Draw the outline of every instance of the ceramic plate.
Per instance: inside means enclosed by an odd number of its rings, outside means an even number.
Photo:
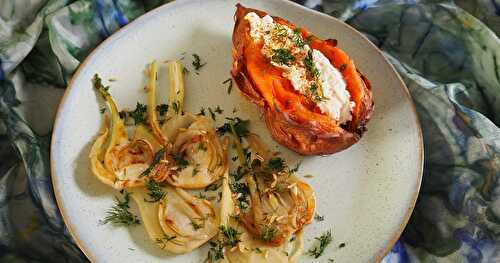
[[[134,108],[137,101],[145,102],[143,69],[154,58],[160,62],[185,55],[184,63],[189,67],[192,60],[191,53],[197,53],[207,63],[198,74],[190,73],[187,78],[186,110],[197,113],[201,107],[221,105],[225,116],[238,116],[252,120],[251,129],[256,132],[267,142],[281,152],[290,163],[303,162],[299,174],[313,174],[313,178],[304,179],[314,187],[317,198],[317,213],[325,217],[323,222],[315,222],[305,228],[305,250],[313,244],[315,237],[328,230],[333,232],[333,243],[320,259],[324,263],[331,257],[337,262],[372,262],[380,260],[394,244],[407,222],[415,204],[422,175],[423,153],[421,133],[414,106],[405,86],[398,75],[376,47],[357,31],[332,17],[310,10],[290,2],[278,0],[240,1],[243,5],[264,10],[271,14],[286,18],[294,23],[308,28],[319,37],[337,39],[340,47],[352,57],[358,67],[371,81],[376,105],[375,114],[368,126],[368,131],[359,143],[344,151],[330,156],[305,157],[297,155],[278,145],[271,139],[256,107],[242,97],[236,87],[229,96],[222,82],[230,76],[233,20],[236,1],[221,0],[178,1],[160,7],[139,18],[106,40],[88,57],[75,74],[60,105],[53,134],[51,151],[54,188],[59,207],[70,231],[80,247],[91,260],[97,262],[203,262],[207,252],[207,246],[185,255],[169,256],[149,240],[143,226],[127,228],[100,224],[99,220],[105,216],[105,211],[113,205],[113,196],[116,192],[98,181],[90,172],[88,156],[90,147],[102,124],[100,105],[91,84],[93,73],[99,73],[103,79],[115,78],[110,90],[120,107]],[[165,67],[160,66],[159,81],[166,86]],[[299,262],[319,262],[305,254]],[[339,243],[345,243],[346,247],[338,248]],[[222,115],[217,124],[223,124]],[[231,113],[235,107],[237,114]]]

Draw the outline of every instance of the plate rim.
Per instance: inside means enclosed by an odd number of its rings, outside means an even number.
[[[55,144],[59,128],[62,124],[63,107],[66,105],[69,94],[73,88],[74,83],[85,67],[94,56],[99,51],[137,24],[147,20],[162,9],[167,8],[176,8],[194,1],[187,0],[176,0],[161,5],[143,14],[119,29],[109,36],[95,47],[86,57],[73,74],[57,107],[54,123],[51,136],[50,153],[51,181],[56,202],[63,220],[71,236],[79,248],[89,261],[96,262],[95,257],[85,245],[78,235],[76,235],[75,228],[68,218],[62,197],[58,188],[58,180],[56,174],[55,154],[56,150]],[[389,252],[398,240],[408,223],[413,212],[420,192],[423,174],[424,162],[424,149],[422,129],[414,101],[406,85],[397,71],[380,49],[374,44],[363,34],[345,22],[332,16],[304,6],[291,1],[283,0],[266,0],[268,1],[277,2],[281,4],[292,6],[325,18],[341,23],[354,34],[360,36],[382,57],[384,62],[389,65],[390,70],[394,72],[400,85],[399,85],[409,102],[416,123],[418,138],[418,152],[417,185],[410,204],[398,229],[391,237],[383,249],[380,249],[375,256],[375,262],[380,262]]]

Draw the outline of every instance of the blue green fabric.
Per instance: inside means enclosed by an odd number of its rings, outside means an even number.
[[[461,0],[451,1],[429,0],[310,0],[296,2],[342,19],[362,32],[380,48],[397,69],[407,85],[416,104],[423,130],[425,149],[425,160],[423,184],[416,208],[401,238],[386,257],[383,262],[500,262],[500,89],[500,3],[494,0]],[[49,144],[55,109],[71,75],[80,63],[97,44],[121,27],[147,11],[167,1],[154,0],[0,0],[0,262],[83,262],[87,261],[69,235],[55,203],[50,177]]]

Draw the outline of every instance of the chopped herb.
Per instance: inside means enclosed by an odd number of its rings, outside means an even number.
[[[284,65],[290,66],[296,59],[293,55],[290,50],[281,48],[279,49],[273,49],[272,51],[273,53],[271,57],[271,60],[279,64]]]
[[[191,220],[190,224],[192,225],[194,230],[197,230],[202,228],[203,227],[202,225],[195,222],[196,221]]]
[[[221,83],[224,84],[229,83],[227,89],[227,93],[230,94],[231,94],[232,89],[233,85],[233,81],[232,78],[229,78],[227,79],[223,82]]]
[[[310,93],[312,98],[315,102],[320,102],[326,100],[328,99],[321,94],[320,93],[319,87],[318,87],[317,83],[312,83],[310,87],[309,88]]]
[[[267,170],[273,172],[278,172],[283,171],[286,166],[285,162],[282,158],[278,157],[273,157],[268,161]]]
[[[162,245],[162,248],[165,248],[166,244],[167,243],[171,241],[177,237],[175,236],[171,236],[164,234],[165,235],[161,238],[157,238],[156,240],[156,244],[157,243]]]
[[[140,224],[139,218],[128,210],[130,208],[129,204],[130,198],[130,193],[124,191],[124,199],[122,200],[115,196],[115,205],[106,212],[106,217],[102,220],[102,224],[110,223],[114,225],[121,226],[127,226],[136,225]]]
[[[266,242],[269,242],[274,239],[274,238],[278,232],[278,229],[272,226],[265,226],[263,231],[261,235],[261,239]]]
[[[348,64],[343,63],[345,64],[341,64],[339,68],[339,71],[344,71],[346,69],[347,65]]]
[[[160,116],[164,116],[165,114],[168,110],[168,105],[166,104],[161,104],[156,106],[156,110],[159,114]]]
[[[225,118],[230,122],[227,122],[223,125],[217,128],[217,133],[222,136],[223,135],[228,132],[232,132],[231,125],[231,123],[234,128],[235,132],[237,136],[241,138],[246,136],[250,133],[248,129],[248,126],[250,122],[249,120],[243,120],[238,117],[234,118]]]
[[[199,142],[198,145],[198,150],[205,151],[207,151],[207,148],[203,142]]]
[[[199,164],[196,164],[192,171],[192,176],[195,176],[200,172],[199,168]]]
[[[333,258],[329,258],[328,261],[328,262],[333,263],[334,261],[334,259]]]
[[[153,160],[149,167],[140,175],[140,177],[145,176],[149,176],[149,175],[154,168],[161,160],[165,152],[165,149],[163,148],[156,152]]]
[[[183,73],[187,75],[188,74],[191,72],[185,67],[183,67]]]
[[[313,78],[318,78],[320,74],[319,70],[316,67],[313,60],[312,54],[312,50],[309,50],[306,57],[304,58],[303,62],[306,69],[308,73],[310,73]]]
[[[153,203],[162,200],[166,195],[166,194],[161,187],[159,183],[153,180],[148,180],[146,184],[146,187],[149,192],[148,195],[149,195],[151,199],[147,200],[148,199],[144,199],[144,201]]]
[[[245,175],[249,173],[249,170],[247,168],[240,166],[238,166],[237,170],[235,172],[229,173],[231,174],[229,175],[233,177],[235,181],[239,181]]]
[[[213,108],[208,107],[208,108],[210,115],[211,119],[215,121],[216,120],[216,116],[213,110],[211,109]]]
[[[297,172],[298,172],[299,168],[300,168],[301,162],[299,162],[293,167],[295,168],[289,169],[288,173],[289,172],[291,174],[293,174]]]
[[[238,196],[237,201],[238,206],[242,209],[247,209],[249,206],[249,198],[250,190],[247,184],[245,183],[235,182],[230,185],[232,189],[233,192]]]
[[[208,200],[208,199],[207,195],[203,194],[202,192],[198,192],[198,197],[199,199],[203,199]]]
[[[182,170],[182,169],[186,168],[187,165],[189,165],[189,162],[183,158],[183,156],[179,154],[172,154],[172,157],[174,161],[175,161],[178,168],[178,170]]]
[[[223,112],[223,111],[220,107],[218,104],[214,111],[215,113],[222,114]]]
[[[205,116],[206,114],[205,109],[203,106],[200,110],[200,111],[197,115],[201,116],[201,115]]]
[[[295,235],[291,237],[289,241],[290,242],[292,242],[296,240],[296,236]]]
[[[319,258],[323,253],[326,248],[332,241],[332,235],[330,230],[318,237],[314,238],[319,241],[319,242],[318,246],[315,247],[308,250],[307,254],[315,258]]]
[[[284,26],[280,24],[276,24],[274,28],[272,33],[274,38],[280,38],[288,36],[288,31],[287,27]]]
[[[319,222],[324,221],[324,216],[322,216],[316,213],[314,217],[315,220]]]
[[[236,161],[238,158],[238,156],[235,156],[231,158],[233,160],[231,161]]]
[[[101,95],[103,99],[106,99],[107,96],[110,96],[109,91],[110,86],[104,86],[102,83],[102,79],[97,75],[99,74],[94,74],[94,76],[92,80],[94,88],[98,90],[98,91]]]
[[[233,114],[237,112],[238,111],[235,106],[232,111]]]
[[[100,109],[100,113],[103,114],[105,114],[103,113],[107,110],[105,109],[107,108],[103,107],[101,108]]]
[[[299,48],[303,48],[305,46],[306,42],[302,37],[301,30],[301,28],[298,28],[298,27],[293,30],[293,34],[290,38]]]
[[[218,180],[209,185],[204,189],[205,192],[210,191],[215,191],[221,187],[222,185],[222,184],[221,180]]]
[[[193,60],[192,64],[194,67],[196,71],[200,70],[202,67],[206,65],[206,61],[205,63],[201,63],[201,60],[199,55],[198,54],[194,54],[192,55],[194,60]]]
[[[210,248],[206,259],[204,262],[212,263],[224,258],[224,245],[219,241],[209,241]]]
[[[340,248],[344,248],[346,245],[346,243],[340,243],[338,247]]]
[[[136,107],[134,111],[130,112],[130,116],[134,119],[135,126],[136,125],[147,122],[146,121],[146,118],[147,106],[138,102],[137,101]]]
[[[258,247],[256,247],[255,250],[257,253],[263,253],[263,251]]]
[[[127,117],[128,113],[128,112],[123,110],[119,112],[119,116],[121,119],[125,119]]]
[[[230,226],[226,226],[222,225],[221,227],[220,225],[220,230],[223,235],[223,245],[226,246],[234,247],[235,246],[241,241],[239,238],[239,234],[240,234],[237,230]]]
[[[172,108],[176,114],[179,114],[180,110],[180,106],[178,101],[174,101],[172,104]]]

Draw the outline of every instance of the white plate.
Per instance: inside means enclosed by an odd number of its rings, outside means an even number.
[[[51,153],[53,185],[58,203],[68,228],[80,247],[91,260],[98,262],[202,262],[206,255],[206,247],[185,255],[169,256],[149,240],[143,227],[121,228],[99,224],[107,209],[112,206],[114,191],[101,183],[90,173],[88,156],[90,147],[102,123],[102,116],[99,112],[100,107],[90,81],[94,73],[99,73],[104,79],[117,78],[117,82],[112,82],[111,92],[121,108],[126,107],[134,108],[137,101],[145,101],[143,71],[147,63],[155,59],[159,61],[181,57],[181,53],[187,52],[185,62],[190,66],[192,53],[198,53],[207,64],[198,75],[190,73],[187,79],[186,110],[198,113],[201,106],[221,106],[227,116],[233,116],[232,111],[236,106],[238,116],[251,119],[253,128],[263,139],[279,149],[291,163],[302,160],[301,174],[314,174],[314,179],[304,179],[314,187],[317,197],[317,213],[325,217],[324,222],[315,222],[305,228],[305,249],[310,248],[316,236],[329,229],[333,230],[334,242],[320,259],[324,263],[331,257],[337,262],[372,262],[380,260],[396,241],[408,220],[416,200],[422,175],[423,153],[421,133],[414,106],[402,81],[377,48],[358,32],[338,20],[287,1],[238,1],[246,6],[258,8],[306,27],[321,38],[337,38],[340,46],[352,57],[359,68],[372,82],[376,106],[375,114],[368,126],[368,131],[359,143],[345,151],[326,157],[301,157],[277,145],[270,137],[256,107],[245,100],[235,86],[229,97],[222,82],[230,76],[233,20],[236,1],[219,0],[177,1],[158,8],[136,20],[109,38],[88,57],[75,74],[60,105],[53,134]],[[319,262],[304,255],[300,262]],[[162,77],[165,69],[160,67],[160,82],[167,83]],[[347,243],[344,248],[337,248],[341,242]],[[219,126],[224,118],[219,117]]]

